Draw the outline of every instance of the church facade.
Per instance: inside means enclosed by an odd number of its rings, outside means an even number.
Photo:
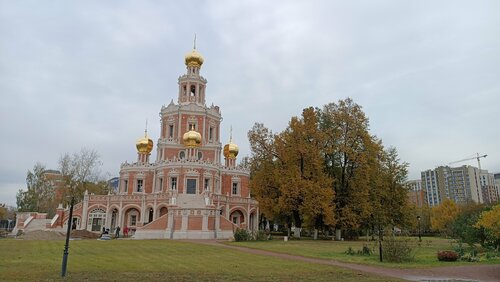
[[[156,145],[156,159],[153,163],[150,159],[154,147],[153,140],[146,134],[136,142],[137,161],[133,163],[125,163],[121,165],[118,190],[117,194],[101,195],[85,194],[83,201],[75,205],[72,220],[72,228],[98,232],[105,228],[112,231],[119,226],[123,230],[125,226],[136,239],[199,239],[230,238],[236,228],[242,228],[252,232],[257,231],[259,211],[258,202],[251,198],[249,187],[249,169],[237,164],[238,146],[230,140],[223,147],[220,138],[221,113],[218,106],[206,106],[206,79],[199,74],[204,58],[195,48],[185,56],[186,73],[179,77],[177,104],[173,100],[166,106],[162,106],[160,113],[161,132]],[[68,211],[60,210],[51,224],[65,228],[68,221]]]

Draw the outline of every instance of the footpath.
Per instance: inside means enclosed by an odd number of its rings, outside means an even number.
[[[184,240],[192,243],[205,244],[231,249],[253,254],[270,256],[283,259],[307,262],[342,267],[356,271],[374,274],[381,276],[396,278],[412,281],[465,281],[500,282],[500,265],[482,265],[460,266],[437,267],[414,269],[399,269],[375,266],[347,263],[334,260],[319,259],[287,254],[279,253],[274,252],[224,244],[215,240]]]

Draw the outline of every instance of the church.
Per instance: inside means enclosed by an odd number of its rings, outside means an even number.
[[[252,199],[249,187],[249,170],[245,167],[237,164],[238,147],[231,139],[223,147],[220,138],[221,111],[217,105],[206,106],[207,80],[199,74],[205,58],[195,48],[185,56],[186,73],[179,77],[177,104],[173,100],[166,106],[162,106],[160,112],[160,135],[156,144],[156,159],[153,163],[150,158],[155,146],[153,141],[146,132],[136,143],[137,155],[137,162],[121,164],[117,194],[101,195],[85,194],[83,201],[74,206],[72,228],[98,232],[105,228],[112,231],[119,226],[123,230],[126,226],[133,238],[142,239],[217,239],[231,238],[237,228],[246,229],[250,232],[255,232],[258,227],[259,206],[256,200]],[[54,228],[66,228],[68,220],[68,210],[59,209],[57,215],[58,219],[50,221]]]

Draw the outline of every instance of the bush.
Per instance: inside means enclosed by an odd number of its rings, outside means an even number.
[[[370,256],[372,253],[371,249],[366,245],[364,245],[362,249],[356,251],[351,248],[353,247],[349,247],[345,252],[345,254],[350,255],[357,255],[366,256]]]
[[[391,262],[395,262],[399,263],[404,262],[411,261],[414,259],[414,255],[413,248],[410,243],[410,239],[397,239],[391,236],[383,241],[383,257],[386,261]]]
[[[459,254],[453,251],[438,251],[437,256],[439,261],[457,261],[459,257]]]
[[[372,250],[365,244],[362,249],[363,250],[358,250],[358,255],[363,255],[370,256],[372,254]]]
[[[267,235],[266,234],[263,230],[260,230],[256,232],[254,236],[254,240],[259,241],[264,241],[268,240],[269,236]]]
[[[248,241],[252,239],[252,237],[250,233],[245,229],[243,229],[237,228],[235,232],[234,233],[234,237],[235,241]]]
[[[351,248],[353,247],[348,247],[348,248],[345,252],[345,254],[350,255],[354,255],[357,253]]]

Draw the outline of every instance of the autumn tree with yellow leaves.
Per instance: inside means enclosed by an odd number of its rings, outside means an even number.
[[[406,170],[407,164],[400,161],[394,148],[384,149],[381,141],[369,133],[368,119],[359,106],[349,99],[325,105],[322,109],[305,108],[301,117],[293,117],[288,126],[282,133],[274,134],[263,125],[256,123],[248,135],[250,142],[252,155],[250,159],[251,175],[250,185],[265,217],[286,223],[290,227],[292,223],[299,230],[303,226],[316,230],[323,228],[336,229],[338,236],[343,232],[345,237],[356,236],[359,230],[373,226],[375,219],[379,226],[406,224],[407,202],[407,194],[402,184],[406,178]]]
[[[331,180],[323,171],[323,161],[321,149],[323,142],[323,135],[318,130],[318,122],[317,115],[312,107],[304,110],[301,118],[293,117],[290,122],[288,128],[280,134],[273,134],[261,124],[256,124],[249,133],[249,137],[252,150],[251,168],[252,174],[250,184],[254,195],[259,200],[261,209],[266,217],[284,221],[289,229],[293,224],[297,229],[299,235],[302,225],[316,229],[335,224],[333,203],[334,197]]]
[[[448,235],[451,234],[451,226],[454,221],[459,214],[459,207],[453,201],[449,199],[445,199],[441,204],[432,208],[431,213],[431,227],[432,229]]]
[[[491,210],[482,212],[479,219],[475,225],[476,228],[484,228],[487,234],[487,238],[495,248],[495,249],[499,250],[500,246],[500,204],[496,204]]]

